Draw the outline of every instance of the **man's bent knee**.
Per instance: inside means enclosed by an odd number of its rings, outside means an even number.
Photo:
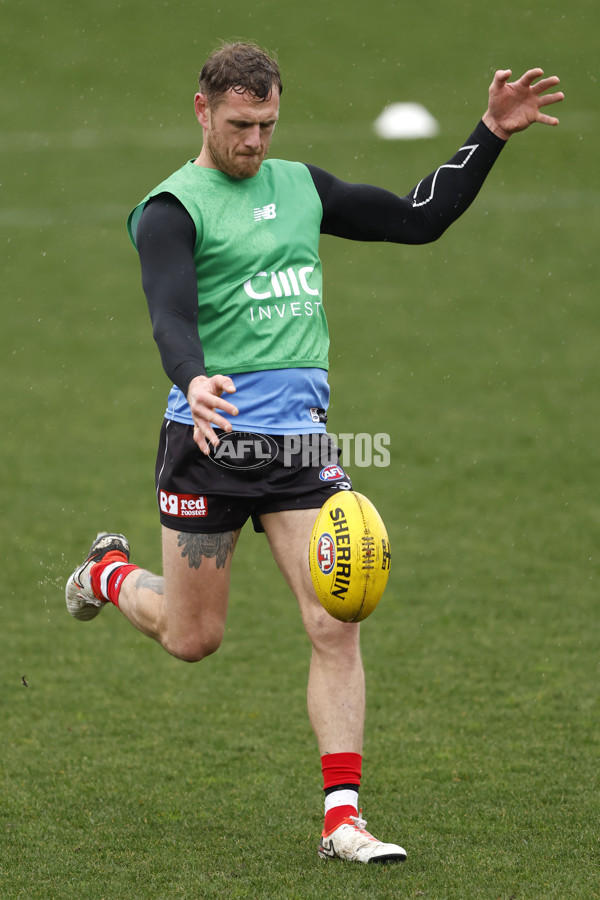
[[[178,659],[188,662],[198,662],[217,651],[222,643],[223,632],[208,634],[199,634],[189,633],[178,635],[167,632],[161,639],[161,644],[166,651]]]

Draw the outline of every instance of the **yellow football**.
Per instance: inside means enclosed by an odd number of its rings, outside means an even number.
[[[353,491],[337,491],[323,505],[313,527],[309,549],[309,562],[311,577],[318,599],[330,615],[339,620],[347,622],[361,621],[372,613],[384,592],[389,576],[391,559],[390,546],[385,526],[375,507],[365,496]]]

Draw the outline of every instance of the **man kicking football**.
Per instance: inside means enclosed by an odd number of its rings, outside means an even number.
[[[198,661],[219,649],[225,630],[232,559],[241,528],[250,517],[256,530],[265,533],[275,559],[296,598],[312,647],[307,706],[321,757],[325,795],[325,819],[318,854],[363,862],[403,861],[407,854],[398,844],[381,842],[369,833],[359,811],[365,705],[365,684],[359,644],[359,625],[333,620],[318,602],[309,574],[307,546],[318,510],[333,490],[347,490],[352,484],[344,470],[334,482],[319,478],[323,467],[277,451],[268,465],[256,466],[245,435],[267,435],[280,451],[288,439],[325,434],[329,398],[327,321],[324,313],[319,238],[322,233],[352,240],[423,244],[437,239],[471,204],[509,137],[535,123],[558,124],[543,108],[564,98],[561,92],[548,93],[559,81],[534,68],[512,83],[510,70],[495,72],[484,117],[456,153],[403,197],[367,184],[350,184],[311,164],[266,158],[279,115],[282,81],[276,61],[252,43],[222,45],[204,64],[194,102],[203,137],[202,151],[150,192],[131,212],[127,228],[140,257],[142,282],[163,367],[173,383],[160,436],[156,467],[156,489],[162,531],[163,575],[156,575],[131,564],[127,539],[120,534],[100,532],[84,561],[67,580],[66,595],[68,611],[79,620],[92,619],[110,602],[135,626],[181,660]],[[219,442],[230,442],[230,455],[239,466],[216,466],[214,455]]]

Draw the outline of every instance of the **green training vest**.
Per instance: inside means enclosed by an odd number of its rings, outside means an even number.
[[[138,222],[148,199],[166,191],[178,198],[193,219],[196,229],[195,259],[198,287],[198,328],[204,351],[207,374],[231,374],[281,368],[312,367],[328,369],[329,336],[322,300],[322,269],[318,253],[322,205],[308,169],[301,163],[267,159],[255,177],[237,180],[217,170],[199,166],[190,161],[154,189],[135,208],[128,218],[128,231],[134,247]]]

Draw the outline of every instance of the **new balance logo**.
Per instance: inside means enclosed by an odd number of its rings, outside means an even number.
[[[276,218],[276,204],[272,203],[274,204],[269,204],[261,208],[254,208],[254,220],[257,222],[263,219],[272,219]]]

